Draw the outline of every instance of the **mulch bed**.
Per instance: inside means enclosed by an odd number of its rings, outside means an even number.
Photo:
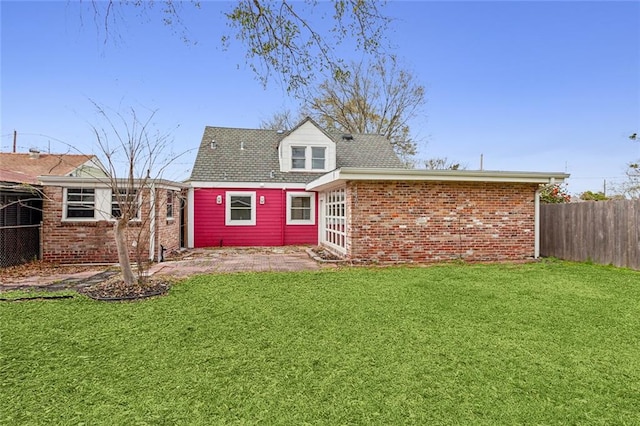
[[[166,294],[174,281],[169,277],[164,276],[152,277],[148,277],[132,286],[126,285],[120,276],[116,276],[101,283],[88,287],[79,290],[79,292],[95,300],[108,301],[121,301],[142,299]]]

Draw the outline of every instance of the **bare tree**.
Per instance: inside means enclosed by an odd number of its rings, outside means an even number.
[[[300,112],[295,115],[289,110],[287,109],[280,112],[276,112],[270,117],[261,121],[260,126],[261,129],[278,130],[289,130],[296,126],[306,115]]]
[[[412,73],[400,67],[395,57],[377,59],[373,64],[352,63],[347,73],[338,78],[325,80],[318,88],[313,97],[306,106],[316,120],[326,128],[345,132],[379,134],[388,138],[397,153],[404,161],[417,153],[417,143],[411,134],[409,122],[421,114],[425,101],[425,90]]]
[[[133,107],[127,114],[107,109],[93,102],[104,124],[92,126],[96,141],[103,157],[106,176],[103,180],[112,191],[111,212],[106,212],[115,219],[114,232],[119,262],[125,284],[131,286],[142,280],[145,267],[145,243],[148,239],[148,228],[145,224],[149,215],[142,215],[141,208],[146,205],[155,208],[151,203],[154,182],[161,177],[165,169],[179,156],[168,152],[171,139],[169,134],[160,132],[154,129],[153,121],[156,111],[150,111],[147,116],[141,117]],[[138,275],[137,280],[132,268],[129,253],[130,244],[135,247]],[[137,224],[132,231],[131,223]]]
[[[461,164],[461,163],[450,160],[446,157],[435,157],[423,161],[424,168],[428,170],[463,170],[467,167]]]

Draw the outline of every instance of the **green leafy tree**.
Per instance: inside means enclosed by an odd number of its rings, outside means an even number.
[[[611,199],[605,195],[602,191],[597,192],[593,192],[589,190],[580,194],[579,198],[582,200],[587,201],[605,201]]]
[[[571,197],[568,192],[565,184],[548,184],[541,187],[540,196],[540,201],[544,203],[566,203],[571,201]]]

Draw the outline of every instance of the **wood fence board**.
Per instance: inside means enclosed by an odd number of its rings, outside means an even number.
[[[540,255],[576,261],[592,261],[598,263],[640,269],[640,200],[614,200],[615,201],[559,204],[542,204],[540,210]]]

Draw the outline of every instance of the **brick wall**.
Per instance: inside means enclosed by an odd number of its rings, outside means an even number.
[[[176,191],[173,192],[173,218],[167,218],[167,191],[161,189],[157,191],[156,204],[156,236],[155,259],[159,259],[159,251],[161,245],[166,249],[165,253],[165,257],[169,256],[171,252],[174,252],[180,249],[180,198],[182,195]]]
[[[59,263],[117,263],[118,259],[113,227],[115,222],[106,220],[94,221],[62,221],[63,195],[63,188],[59,187],[47,186],[44,190],[42,240],[43,260]],[[161,244],[169,250],[178,250],[180,245],[179,234],[179,202],[174,208],[174,220],[167,219],[166,212],[166,190],[158,190],[158,195],[156,199],[156,234],[154,255],[157,259],[158,250]],[[135,263],[138,255],[143,259],[149,259],[150,211],[149,194],[143,194],[141,206],[141,221],[131,221],[128,231],[131,263]],[[133,241],[139,241],[143,243],[134,245]]]
[[[470,261],[516,260],[534,256],[534,196],[537,184],[430,182],[352,182],[347,185],[347,210],[351,212],[348,225],[348,239],[347,254],[351,259],[385,262],[434,262],[460,259]]]

